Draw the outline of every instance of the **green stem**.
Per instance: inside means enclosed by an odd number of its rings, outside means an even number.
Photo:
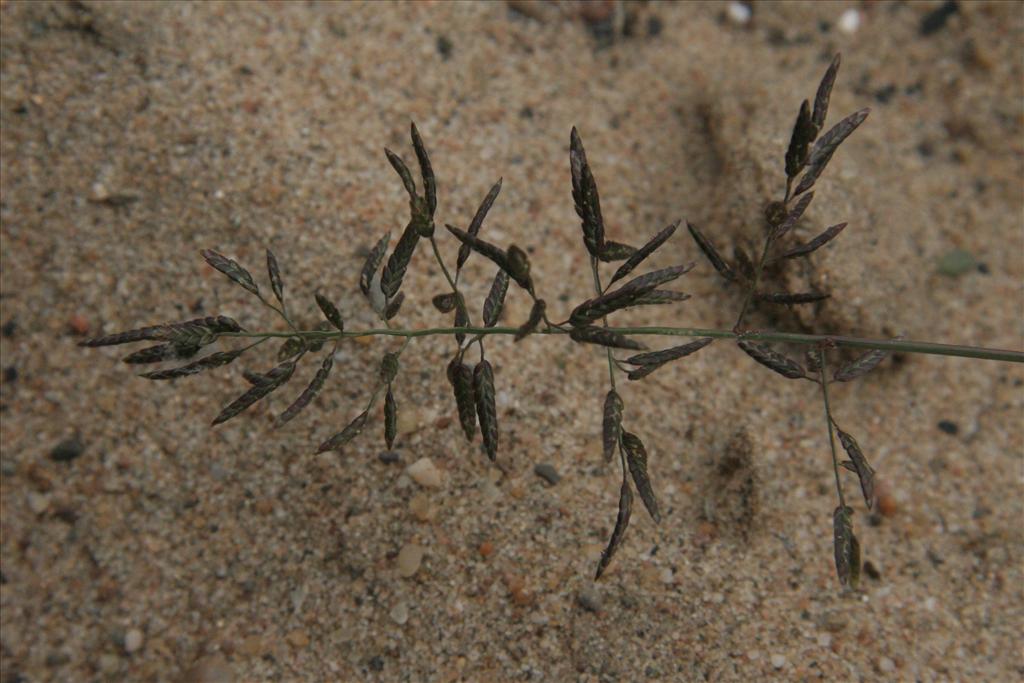
[[[288,325],[294,332],[298,333],[299,331],[285,311],[283,303],[281,308],[276,307],[268,301],[259,293],[255,294],[261,302],[267,307],[276,312]],[[288,336],[295,336],[293,333]]]
[[[773,242],[771,235],[765,238],[765,241],[761,256],[756,268],[754,275],[754,279],[747,291],[743,304],[736,322],[734,326],[734,331],[740,332],[743,320],[755,293],[759,285],[760,281],[770,248]]]
[[[603,291],[601,284],[598,263],[598,259],[592,256],[590,260],[592,272],[595,294],[598,298],[602,295]],[[615,373],[615,362],[612,353],[612,349],[606,348],[611,389],[616,390]],[[606,329],[609,327],[606,315],[602,319],[603,324]]]
[[[447,268],[439,251],[435,237],[431,235],[430,239],[430,243],[435,257],[445,277],[455,294],[458,295],[458,290],[456,282],[451,276]]]
[[[845,509],[845,503],[839,470],[839,464],[835,444],[833,423],[834,421],[831,414],[828,390],[828,379],[826,375],[826,362],[824,349],[818,348],[818,354],[820,369],[820,373],[822,392],[825,414],[828,430],[835,480],[840,506]]]
[[[724,339],[746,339],[771,343],[786,343],[808,345],[827,343],[837,347],[857,349],[876,349],[892,352],[926,354],[1020,363],[1024,363],[1024,351],[906,340],[892,340],[861,338],[841,335],[806,334],[766,331],[745,332],[741,334],[730,330],[675,327],[608,327],[611,331],[630,336],[709,337]],[[293,332],[240,332],[220,333],[220,337],[261,338],[283,338],[299,336],[309,339],[324,340],[373,336],[426,337],[433,336],[448,336],[458,333],[483,336],[498,335],[516,335],[518,327],[467,327],[440,327],[411,330],[378,328],[340,332],[333,330],[313,330]],[[555,327],[548,329],[537,329],[536,335],[568,335],[568,330]]]

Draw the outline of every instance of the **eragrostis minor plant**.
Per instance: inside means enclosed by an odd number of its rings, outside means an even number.
[[[461,430],[471,442],[479,429],[485,453],[495,461],[500,442],[493,367],[484,350],[491,337],[510,335],[517,341],[531,334],[568,337],[579,344],[602,347],[608,365],[609,389],[603,402],[602,454],[609,463],[618,455],[622,475],[616,523],[596,571],[596,579],[606,570],[627,531],[636,494],[656,524],[661,514],[642,438],[628,429],[626,407],[615,382],[623,376],[634,382],[719,340],[733,343],[756,363],[785,378],[816,383],[821,396],[838,502],[833,514],[835,566],[840,584],[857,586],[861,553],[844,487],[844,469],[856,476],[866,507],[875,505],[874,471],[857,440],[837,422],[829,398],[829,385],[863,378],[893,351],[1024,362],[1023,352],[923,342],[748,329],[744,322],[752,302],[785,306],[812,305],[829,297],[826,291],[773,291],[764,287],[766,270],[811,255],[837,238],[848,224],[836,223],[805,243],[793,237],[814,195],[814,186],[840,145],[864,122],[870,110],[862,108],[824,131],[830,96],[841,62],[837,55],[822,78],[813,101],[801,103],[784,159],[785,187],[782,197],[766,205],[762,251],[754,258],[738,245],[727,260],[700,228],[688,222],[687,229],[706,259],[726,282],[742,290],[742,304],[732,330],[673,327],[615,327],[608,316],[631,307],[677,304],[690,296],[667,287],[695,266],[691,262],[637,275],[633,273],[675,234],[679,221],[667,226],[638,248],[607,238],[595,179],[576,128],[570,135],[571,192],[593,278],[593,294],[576,305],[564,321],[552,322],[545,300],[538,296],[526,251],[515,245],[499,246],[480,237],[483,224],[503,185],[498,179],[465,229],[444,225],[461,244],[452,270],[441,256],[436,235],[437,184],[429,156],[415,125],[411,127],[412,144],[419,167],[421,188],[402,158],[388,149],[384,151],[409,196],[410,220],[389,253],[390,233],[384,235],[368,253],[358,286],[384,327],[349,330],[335,304],[318,292],[314,297],[326,321],[314,329],[300,329],[288,309],[282,275],[273,252],[267,251],[267,270],[272,297],[266,297],[247,268],[211,249],[201,252],[207,262],[280,316],[286,330],[251,332],[229,317],[217,316],[152,326],[86,340],[81,345],[95,347],[147,341],[156,342],[123,358],[129,364],[189,361],[140,375],[149,380],[167,380],[186,377],[226,365],[271,339],[281,340],[277,365],[263,372],[243,372],[249,387],[214,417],[214,426],[234,418],[290,381],[304,357],[323,352],[320,365],[309,384],[275,420],[278,426],[296,417],[326,385],[339,345],[359,337],[397,337],[402,344],[384,353],[365,408],[341,430],[320,442],[317,452],[340,451],[367,427],[374,407],[383,392],[383,437],[389,449],[396,439],[398,407],[393,390],[403,354],[414,338],[452,336],[457,346],[447,368]],[[430,247],[450,290],[432,298],[438,312],[453,316],[451,326],[408,330],[393,324],[406,296],[401,288],[411,257],[422,242]],[[497,267],[477,325],[459,285],[465,263],[475,252]],[[516,328],[497,325],[512,282],[533,302],[528,319]],[[693,341],[657,350],[647,350],[640,337],[683,337]],[[860,349],[861,355],[832,367],[838,349]],[[771,345],[806,346],[803,359],[792,358]],[[602,280],[602,268],[617,264],[610,278]],[[839,460],[837,438],[848,459]],[[476,363],[468,358],[475,347]]]

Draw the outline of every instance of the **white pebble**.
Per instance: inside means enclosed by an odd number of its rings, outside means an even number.
[[[830,647],[832,640],[832,634],[824,633],[817,636],[817,642],[819,646],[826,648]]]
[[[143,633],[138,628],[132,628],[125,633],[124,644],[125,652],[129,654],[133,653],[141,649],[144,641]]]
[[[842,13],[838,21],[837,26],[838,30],[844,34],[851,35],[857,31],[860,25],[860,15],[858,10],[854,9],[848,9]]]
[[[882,657],[879,661],[878,666],[880,670],[884,673],[892,673],[895,669],[895,662],[890,658],[886,657]]]
[[[406,578],[412,577],[418,571],[425,553],[425,549],[421,546],[414,544],[406,544],[399,552],[397,560],[397,567],[399,576]]]
[[[407,606],[404,602],[400,602],[391,609],[390,616],[398,625],[404,625],[408,620],[409,615]]]
[[[772,666],[776,669],[780,669],[785,666],[787,661],[785,656],[781,654],[772,654],[770,658],[770,662]]]
[[[734,1],[728,3],[727,10],[727,16],[729,20],[738,25],[745,25],[750,21],[752,14],[750,7],[747,3],[743,2]]]
[[[434,464],[429,457],[423,457],[410,465],[407,469],[409,476],[420,486],[432,488],[440,488],[443,482],[442,473]]]
[[[28,494],[27,499],[29,508],[35,515],[40,515],[48,509],[50,500],[48,495],[32,491]]]

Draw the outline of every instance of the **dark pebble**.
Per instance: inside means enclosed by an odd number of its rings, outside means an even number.
[[[881,574],[878,568],[869,560],[863,563],[863,571],[865,575],[874,580],[878,580],[881,578]]]
[[[945,433],[951,435],[956,435],[960,429],[956,423],[949,420],[940,420],[937,425],[940,430]]]
[[[601,604],[599,594],[592,587],[588,587],[577,593],[577,603],[585,610],[589,612],[596,613],[600,612],[601,608]]]
[[[647,33],[648,37],[656,37],[662,33],[664,25],[661,19],[657,16],[650,16],[647,21]]]
[[[881,104],[887,104],[897,92],[897,87],[893,84],[889,84],[877,90],[874,94],[875,99]]]
[[[379,453],[378,458],[382,463],[387,464],[392,464],[400,462],[401,458],[399,452],[391,450],[393,451],[384,451]]]
[[[598,48],[605,48],[609,47],[614,43],[615,37],[615,32],[614,25],[611,19],[597,19],[587,22],[587,27],[595,41]]]
[[[19,375],[18,371],[16,367],[12,365],[5,368],[3,372],[4,381],[7,383],[12,383],[17,380]]]
[[[62,462],[68,462],[78,458],[84,453],[85,445],[77,435],[64,440],[52,449],[50,453],[50,458],[55,461]]]
[[[956,0],[947,0],[947,1],[923,17],[920,26],[920,34],[923,36],[928,36],[937,32],[943,28],[950,17],[959,11],[959,6]]]
[[[539,463],[534,468],[534,473],[552,485],[556,484],[560,481],[561,476],[553,466],[547,463]]]
[[[6,321],[0,329],[0,333],[2,333],[3,337],[9,338],[13,336],[17,330],[17,322],[13,319]]]
[[[447,61],[451,56],[453,49],[453,42],[446,36],[442,35],[437,37],[436,47],[443,60]]]
[[[378,655],[374,657],[369,660],[368,665],[371,670],[375,672],[379,672],[383,670],[384,664],[383,658]]]

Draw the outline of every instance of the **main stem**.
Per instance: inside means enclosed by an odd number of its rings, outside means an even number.
[[[787,343],[805,345],[828,343],[837,347],[860,349],[876,349],[892,352],[925,354],[1019,363],[1024,363],[1024,351],[906,340],[883,340],[840,335],[791,333],[770,331],[735,332],[730,330],[675,327],[610,327],[609,330],[623,335],[640,336],[707,337],[726,339],[745,339],[773,343]],[[258,338],[278,338],[299,337],[312,340],[326,340],[372,336],[395,336],[412,338],[435,336],[449,336],[458,333],[483,336],[498,335],[516,335],[517,327],[467,327],[439,327],[410,330],[400,329],[374,328],[341,332],[330,330],[314,330],[279,332],[239,332],[221,333],[221,337]],[[534,335],[568,335],[568,330],[555,328],[537,330]]]
[[[591,256],[591,267],[595,292],[595,296],[600,297],[603,293],[600,277],[598,262],[597,258]],[[615,378],[615,366],[611,348],[606,349],[611,389],[614,391],[616,387]],[[602,317],[602,323],[606,329],[609,327],[607,317]]]

